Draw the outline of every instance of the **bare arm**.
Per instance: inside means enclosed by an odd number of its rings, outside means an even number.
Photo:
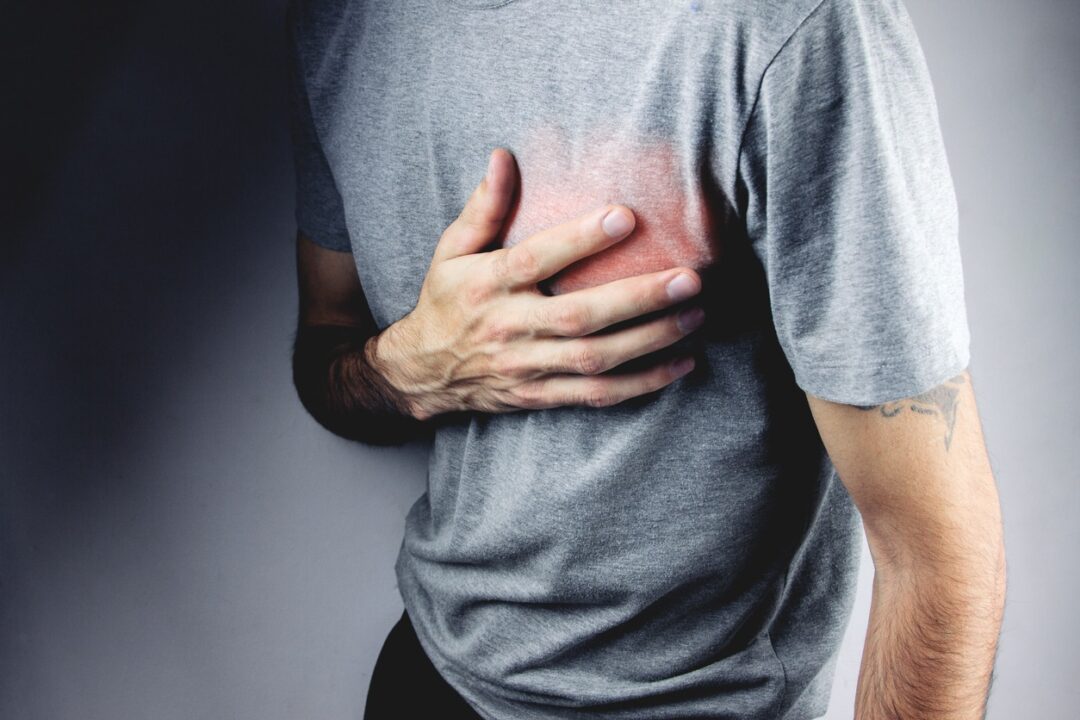
[[[424,432],[423,424],[408,414],[397,391],[384,378],[373,361],[379,335],[362,290],[351,253],[333,251],[321,247],[302,235],[297,236],[297,262],[300,308],[293,348],[293,382],[302,404],[323,427],[342,437],[374,445],[397,445],[418,437]]]
[[[859,720],[926,718],[965,720],[984,717],[1005,599],[1005,561],[999,501],[979,421],[970,374],[966,371],[924,394],[868,408],[833,403],[808,395],[810,407],[829,455],[862,515],[875,569],[871,610],[857,690],[855,717]]]

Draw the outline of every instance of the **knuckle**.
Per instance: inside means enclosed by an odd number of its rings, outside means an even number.
[[[515,379],[523,375],[523,367],[521,362],[514,352],[502,352],[491,359],[491,371],[499,377]]]
[[[547,326],[562,336],[579,336],[586,333],[589,322],[588,311],[581,307],[560,303],[546,310],[545,318]]]
[[[494,281],[501,283],[507,272],[506,263],[506,255],[509,250],[501,249],[490,253],[490,266],[488,269],[488,273]]]
[[[467,200],[459,216],[464,226],[476,229],[486,229],[490,224],[490,220],[485,203],[487,195],[485,184],[482,182],[474,188]]]
[[[491,273],[496,282],[502,285],[507,285],[512,281],[513,269],[510,264],[510,259],[511,249],[501,249],[493,253]]]
[[[571,351],[569,364],[571,368],[581,374],[590,375],[594,375],[599,373],[606,369],[604,357],[595,349],[588,346],[580,345]]]
[[[665,283],[654,283],[651,292],[643,288],[642,292],[638,294],[643,308],[654,309],[664,308],[673,304],[673,300],[669,294]]]
[[[492,320],[489,321],[483,334],[485,340],[501,344],[507,343],[516,337],[517,333],[514,327],[503,320]]]
[[[526,323],[531,332],[538,334],[544,334],[551,329],[553,320],[552,313],[552,309],[549,302],[540,302],[529,308],[526,319]]]
[[[584,404],[590,407],[604,407],[614,402],[614,397],[605,384],[593,382],[587,384],[582,392],[582,399]]]
[[[527,409],[537,407],[541,404],[540,401],[539,383],[525,383],[518,386],[511,391],[511,395],[514,403],[519,407]]]
[[[468,307],[474,308],[486,302],[491,296],[491,290],[485,283],[477,282],[471,282],[465,286],[462,292],[462,296]]]
[[[633,301],[637,310],[641,314],[666,307],[672,304],[672,300],[667,292],[666,285],[647,278],[642,278],[640,283],[634,292]]]
[[[517,244],[510,249],[506,257],[506,262],[509,272],[513,275],[513,279],[529,280],[537,275],[540,269],[540,263],[534,252],[526,244]]]
[[[527,322],[531,330],[536,333],[540,333],[551,329],[553,320],[552,313],[552,309],[549,302],[540,302],[530,309]]]
[[[451,222],[447,229],[447,234],[459,235],[476,232],[478,228],[475,218],[475,214],[471,207],[467,204],[460,214]]]
[[[677,317],[673,316],[671,317],[663,317],[657,318],[654,322],[654,329],[652,335],[650,347],[657,348],[664,346],[681,339],[685,334],[678,322]]]
[[[654,292],[653,286],[648,278],[641,277],[627,280],[619,285],[619,298],[632,312],[634,317],[642,316],[663,307],[665,303],[670,303],[670,300],[664,300]]]
[[[580,217],[577,221],[576,233],[574,235],[574,242],[587,243],[591,242],[595,239],[603,237],[604,233],[600,221],[616,206],[612,205],[607,205],[596,214],[586,214]]]

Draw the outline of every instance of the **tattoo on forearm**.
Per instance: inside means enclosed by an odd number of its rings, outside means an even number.
[[[945,433],[944,440],[946,451],[949,449],[953,435],[960,391],[959,386],[965,383],[966,370],[933,389],[915,396],[878,405],[864,406],[854,406],[861,410],[868,411],[878,410],[883,417],[894,417],[899,414],[906,408],[916,413],[939,417],[945,425]]]

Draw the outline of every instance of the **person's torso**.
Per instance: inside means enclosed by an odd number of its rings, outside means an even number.
[[[799,701],[803,712],[824,712],[822,694],[851,597],[857,535],[857,517],[825,454],[808,409],[774,336],[764,278],[739,217],[736,169],[744,126],[767,61],[815,3],[619,2],[389,0],[381,2],[315,2],[304,15],[310,40],[304,62],[313,118],[342,199],[359,275],[377,323],[383,328],[413,309],[435,244],[479,181],[492,147],[503,146],[515,154],[522,192],[506,238],[509,244],[608,202],[625,204],[635,211],[638,227],[629,239],[567,269],[551,286],[557,294],[684,264],[702,273],[707,325],[686,339],[627,368],[690,350],[698,357],[695,371],[660,391],[606,408],[566,407],[501,414],[461,414],[440,424],[432,447],[427,492],[410,511],[397,567],[400,589],[426,650],[463,695],[492,717],[775,717]],[[785,667],[785,652],[805,666]]]

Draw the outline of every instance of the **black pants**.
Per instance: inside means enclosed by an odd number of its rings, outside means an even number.
[[[442,677],[425,653],[416,636],[408,615],[405,611],[402,616],[389,632],[375,664],[366,701],[364,720],[391,720],[436,718],[440,720],[483,720]]]

